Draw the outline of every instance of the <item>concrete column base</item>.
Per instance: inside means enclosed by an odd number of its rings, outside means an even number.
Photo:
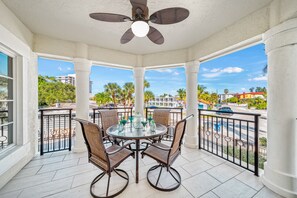
[[[263,184],[275,192],[285,197],[290,198],[297,198],[297,193],[296,191],[292,191],[292,187],[291,189],[288,189],[289,186],[292,186],[297,185],[297,176],[295,175],[288,175],[288,174],[273,170],[266,164],[265,165],[265,174],[261,177]]]
[[[198,147],[198,143],[197,139],[198,141],[198,136],[191,136],[186,134],[185,137],[185,141],[184,146],[188,148],[197,149]]]

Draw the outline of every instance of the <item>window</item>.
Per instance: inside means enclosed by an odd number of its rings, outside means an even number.
[[[13,58],[1,52],[0,53],[0,152],[4,149],[13,144],[14,143],[13,124],[13,69]]]

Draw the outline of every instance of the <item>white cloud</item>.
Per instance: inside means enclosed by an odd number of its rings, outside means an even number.
[[[69,66],[67,69],[68,70],[72,70]]]
[[[202,68],[202,71],[207,72],[205,71],[209,71],[210,70],[206,68]]]
[[[210,73],[203,74],[203,76],[207,78],[211,78],[219,76],[224,73],[240,73],[244,71],[244,69],[237,67],[229,67],[225,68],[222,69],[220,68],[215,68],[211,70],[210,69]]]
[[[222,69],[216,68],[215,68],[210,71],[210,72],[215,73],[213,72],[218,72]]]
[[[62,71],[62,68],[60,67],[57,68],[59,69],[57,70]]]
[[[242,91],[246,91],[246,88],[241,88]]]
[[[171,69],[156,69],[155,71],[162,73],[171,73],[174,71]]]
[[[208,73],[201,75],[205,77],[207,78],[211,78],[216,77],[222,74],[220,73]]]
[[[253,78],[248,79],[248,81],[267,81],[267,75],[263,76],[261,76]]]
[[[242,68],[236,67],[229,67],[225,68],[219,72],[226,73],[240,73],[244,71]]]
[[[178,76],[179,74],[179,73],[175,71],[174,73],[173,71],[173,74],[174,76]]]

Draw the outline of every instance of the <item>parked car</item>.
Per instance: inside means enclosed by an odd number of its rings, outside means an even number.
[[[216,113],[216,114],[221,115],[228,115],[232,116],[233,114],[233,112],[231,108],[229,107],[223,107],[219,108],[217,112]]]

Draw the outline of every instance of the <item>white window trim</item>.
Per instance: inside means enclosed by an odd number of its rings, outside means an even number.
[[[13,121],[11,122],[6,123],[0,126],[6,126],[12,123],[13,125],[13,143],[7,146],[7,147],[0,151],[0,159],[6,156],[6,154],[18,145],[17,138],[18,140],[17,136],[21,134],[18,134],[17,131],[17,107],[16,103],[17,85],[17,80],[16,76],[18,68],[16,58],[17,60],[17,54],[0,44],[0,52],[12,58],[13,76],[13,77],[6,76],[4,75],[0,75],[0,77],[4,77],[4,78],[13,80],[13,99],[11,100],[0,100],[0,102],[13,102]]]

